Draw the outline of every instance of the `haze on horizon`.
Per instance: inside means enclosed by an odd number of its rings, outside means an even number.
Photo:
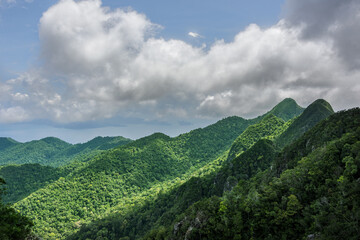
[[[134,139],[158,131],[174,136],[183,132],[206,125],[227,116],[234,115],[250,118],[262,114],[286,97],[294,98],[303,108],[319,97],[326,99],[338,110],[359,106],[360,100],[360,2],[353,0],[316,0],[255,1],[246,1],[241,5],[235,1],[198,1],[193,7],[187,0],[173,7],[161,0],[158,5],[140,1],[128,8],[132,1],[124,1],[124,5],[116,5],[115,1],[85,0],[81,1],[65,0],[55,2],[0,0],[0,33],[2,37],[0,51],[0,136],[9,136],[21,141],[49,136],[56,136],[71,142],[82,142],[98,135],[120,135]],[[11,14],[19,14],[22,10],[29,14],[10,25]],[[25,25],[26,16],[36,21],[36,28]],[[33,38],[26,42],[20,33],[30,31]],[[26,69],[16,73],[11,67],[17,64]],[[32,6],[42,4],[37,13]],[[11,41],[22,44],[19,49]],[[271,13],[266,14],[266,9],[270,9]],[[250,9],[254,15],[246,13]],[[12,60],[8,64],[7,57]],[[230,23],[222,19],[229,19]]]

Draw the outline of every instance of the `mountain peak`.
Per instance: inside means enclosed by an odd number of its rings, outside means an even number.
[[[293,124],[291,124],[289,128],[277,139],[278,144],[282,147],[298,138],[309,129],[314,126],[319,122],[334,113],[334,112],[330,104],[326,100],[322,99],[318,99],[310,104],[303,112],[299,117],[294,120]]]
[[[330,103],[323,99],[318,99],[316,100],[312,103],[311,103],[307,109],[311,109],[316,107],[317,108],[321,108],[325,109],[330,112],[333,113],[334,113],[334,111],[331,105],[330,104]]]
[[[254,119],[256,122],[259,121],[269,115],[272,114],[279,118],[284,119],[282,120],[287,121],[295,117],[300,115],[304,110],[304,108],[300,107],[293,98],[285,98],[268,112],[265,114]]]

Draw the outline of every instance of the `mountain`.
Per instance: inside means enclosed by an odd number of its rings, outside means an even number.
[[[258,121],[269,115],[273,115],[284,120],[285,121],[287,121],[301,114],[304,110],[304,108],[300,107],[296,102],[295,100],[290,98],[286,98],[279,103],[269,111],[263,115],[258,117],[253,120]]]
[[[23,199],[14,203],[15,208],[32,219],[35,224],[34,231],[45,239],[67,238],[74,239],[118,238],[125,237],[136,239],[148,233],[157,232],[159,227],[169,225],[189,207],[196,202],[216,196],[221,197],[230,193],[243,181],[249,181],[254,176],[271,167],[279,150],[272,141],[287,129],[295,120],[288,120],[289,116],[297,117],[301,111],[295,101],[289,99],[279,104],[267,113],[255,119],[248,120],[238,117],[228,117],[202,129],[197,129],[174,138],[158,133],[115,147],[110,142],[104,145],[99,143],[102,139],[95,139],[86,144],[71,145],[53,155],[59,158],[67,158],[69,163],[55,170],[65,174],[49,179],[45,185],[39,185],[37,181],[29,180],[32,184],[28,188],[35,190],[25,198],[20,194]],[[14,174],[22,168],[10,168]],[[241,146],[231,151],[231,146]],[[19,182],[21,178],[13,178],[15,182]],[[73,235],[76,231],[80,235]],[[276,116],[282,116],[285,120]]]
[[[0,137],[0,151],[1,151],[12,146],[19,144],[18,142],[10,138],[8,138]]]
[[[258,138],[257,142],[245,150],[236,158],[223,161],[221,166],[208,174],[191,178],[181,185],[172,189],[166,193],[159,194],[157,198],[148,200],[144,205],[138,207],[126,214],[116,213],[87,225],[83,226],[79,232],[68,238],[69,240],[76,239],[91,239],[97,236],[108,237],[111,239],[125,237],[132,239],[139,239],[148,232],[152,237],[162,239],[164,226],[176,226],[176,216],[181,216],[187,208],[196,202],[214,196],[221,196],[226,192],[230,191],[240,182],[249,179],[258,173],[269,168],[278,154],[279,149],[271,140]],[[271,122],[284,124],[283,120],[279,119],[272,115],[267,115],[258,126],[266,126],[266,123]],[[250,129],[254,128],[256,132],[262,129],[267,131],[267,137],[275,135],[278,129],[275,127],[270,131],[266,128],[254,127],[256,124],[248,127],[240,136]],[[289,121],[288,124],[294,121]],[[115,236],[111,238],[108,236]]]
[[[0,164],[3,165],[10,164],[33,163],[37,163],[50,164],[49,159],[55,154],[71,146],[71,144],[65,142],[59,139],[50,137],[39,140],[35,140],[30,142],[24,143],[18,143],[4,149],[0,153]]]
[[[259,172],[252,178],[242,180],[229,192],[221,197],[216,196],[208,197],[194,204],[177,216],[176,220],[165,225],[159,225],[147,233],[142,239],[267,239],[357,239],[360,228],[358,224],[360,212],[360,204],[357,200],[360,196],[360,190],[358,182],[360,175],[360,108],[337,113],[330,116],[305,133],[301,138],[282,150],[276,159],[273,167],[265,171]],[[252,161],[256,161],[255,156]]]
[[[202,129],[197,129],[174,138],[158,133],[134,141],[126,145],[103,151],[84,162],[78,167],[72,169],[70,173],[34,192],[24,199],[14,204],[15,208],[32,219],[35,224],[35,232],[45,239],[52,239],[67,236],[74,232],[84,223],[107,215],[111,212],[125,211],[156,195],[160,189],[166,189],[186,179],[193,173],[210,162],[215,160],[224,154],[230,147],[235,138],[243,132],[249,124],[249,121],[239,117],[228,117],[214,124]],[[72,167],[64,166],[64,168],[70,169]]]
[[[272,114],[268,114],[259,123],[251,125],[235,140],[231,147],[229,152],[228,159],[232,159],[239,155],[243,152],[249,148],[259,140],[263,138],[273,139],[280,134],[285,131],[288,126],[285,123],[282,119],[277,117]]]
[[[123,145],[129,143],[131,140],[121,137],[98,137],[86,143],[73,145],[53,137],[48,137],[43,139],[24,143],[20,143],[16,142],[11,139],[4,138],[0,139],[0,165],[14,164],[35,163],[56,167],[59,166],[63,166],[70,162],[72,159],[81,154],[87,154],[95,150],[103,150],[112,148],[116,146]]]
[[[322,99],[318,99],[308,106],[300,116],[294,120],[294,121],[285,132],[282,133],[276,140],[277,144],[282,147],[292,142],[303,134],[317,123],[322,120],[333,114],[334,112],[330,104],[326,101]]]

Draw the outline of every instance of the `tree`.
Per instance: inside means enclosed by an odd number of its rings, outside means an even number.
[[[3,186],[6,182],[0,177],[0,239],[5,240],[20,240],[27,239],[27,237],[30,237],[31,229],[33,225],[31,221],[27,218],[21,215],[8,205],[4,205],[2,202],[2,197],[1,197],[4,192]]]

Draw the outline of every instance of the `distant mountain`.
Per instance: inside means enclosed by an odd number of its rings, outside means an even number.
[[[19,144],[20,143],[10,138],[8,138],[0,137],[0,151],[1,151],[12,146]]]
[[[81,154],[87,154],[95,150],[104,150],[129,143],[131,140],[121,137],[98,137],[86,143],[73,145],[53,137],[49,137],[42,139],[24,143],[18,143],[11,139],[3,138],[0,139],[0,165],[14,164],[35,163],[56,167],[65,165],[71,161],[75,157]]]
[[[281,134],[276,140],[277,144],[282,147],[294,141],[320,121],[326,118],[334,113],[334,112],[330,104],[326,101],[322,99],[318,99],[308,106],[298,118],[296,118],[286,131]]]
[[[39,140],[35,140],[30,142],[24,143],[18,143],[4,149],[0,153],[0,165],[12,164],[33,163],[41,163],[45,165],[52,165],[51,158],[53,156],[57,153],[66,149],[72,145],[59,139],[50,137]]]

